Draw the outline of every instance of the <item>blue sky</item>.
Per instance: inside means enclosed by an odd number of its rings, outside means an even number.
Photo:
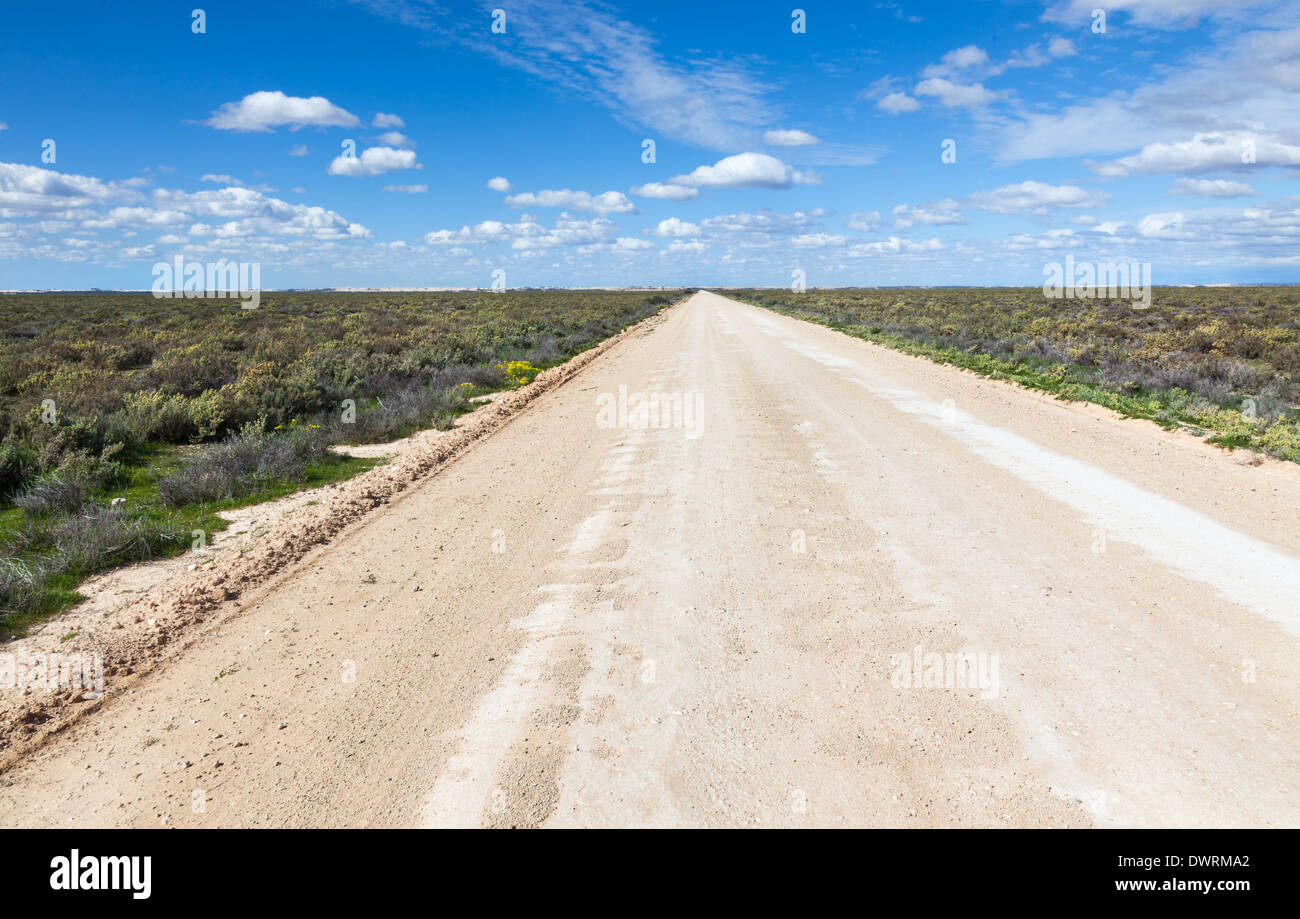
[[[593,4],[577,0],[435,4],[418,0],[108,4],[101,2],[10,5],[0,41],[0,288],[150,287],[159,261],[257,261],[264,287],[487,286],[501,269],[509,286],[692,285],[787,286],[798,268],[811,286],[915,284],[1041,284],[1047,262],[1128,259],[1150,264],[1155,283],[1300,282],[1300,4],[1243,0],[1115,0],[1100,30],[1093,0],[937,3],[854,2]],[[203,4],[205,32],[194,32],[193,4]],[[505,10],[505,33],[493,32],[494,9]],[[654,162],[643,162],[645,140],[654,140]]]

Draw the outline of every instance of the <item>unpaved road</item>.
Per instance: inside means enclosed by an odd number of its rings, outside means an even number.
[[[1300,476],[1278,463],[1249,468],[1191,439],[941,367],[703,292],[644,334],[624,341],[445,469],[354,526],[212,623],[191,650],[0,776],[0,825],[255,826],[374,825],[584,826],[623,825],[1300,825]],[[984,681],[974,688],[931,666],[937,686],[905,685],[919,656],[969,653]],[[620,389],[682,400],[649,428],[619,414]]]

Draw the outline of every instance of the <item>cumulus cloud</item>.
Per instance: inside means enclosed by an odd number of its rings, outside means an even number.
[[[381,113],[376,114],[373,118],[371,123],[373,127],[380,129],[390,128],[401,129],[405,128],[404,120],[395,114]]]
[[[654,244],[646,240],[626,237],[617,238],[610,246],[610,250],[618,252],[634,252],[650,250],[655,248]]]
[[[398,170],[423,168],[413,151],[380,146],[367,148],[358,156],[339,155],[329,165],[327,174],[353,177],[372,176]]]
[[[800,211],[789,214],[783,214],[764,209],[755,213],[747,212],[705,218],[701,223],[702,230],[713,233],[749,233],[768,234],[799,229],[812,226],[816,220],[824,216],[826,212],[820,208],[805,212]]]
[[[600,214],[619,213],[627,213],[635,210],[635,205],[621,192],[609,191],[596,195],[583,191],[575,191],[567,189],[560,189],[516,194],[507,197],[505,201],[508,205],[518,207],[561,207]]]
[[[159,210],[177,210],[200,220],[210,220],[214,223],[195,223],[188,231],[191,237],[215,236],[225,238],[268,236],[290,236],[329,239],[368,238],[372,232],[360,224],[348,221],[336,212],[322,207],[289,203],[250,188],[229,187],[190,193],[177,190],[156,190],[152,197],[152,205]]]
[[[424,184],[417,184],[413,185],[387,185],[382,189],[386,192],[392,192],[410,194],[420,194],[428,192],[428,185]]]
[[[940,64],[929,65],[922,71],[922,75],[927,78],[947,76],[957,71],[981,67],[989,62],[989,57],[986,51],[975,45],[969,45],[951,51],[944,55]]]
[[[820,180],[814,173],[805,173],[795,170],[780,160],[767,154],[747,152],[726,157],[713,164],[698,167],[690,173],[670,178],[670,184],[698,187],[759,187],[779,189],[788,188],[795,184],[819,184]]]
[[[698,189],[677,184],[653,182],[633,187],[629,190],[631,194],[642,197],[664,199],[681,201],[694,199],[698,197]]]
[[[880,99],[877,103],[877,107],[891,114],[896,114],[915,111],[920,107],[919,101],[903,92],[892,92]]]
[[[811,145],[820,143],[820,139],[809,133],[800,130],[788,129],[772,129],[764,132],[763,141],[766,145],[777,146],[790,146],[790,147]]]
[[[1293,167],[1300,166],[1300,146],[1282,143],[1272,138],[1248,132],[1208,132],[1195,134],[1190,140],[1167,143],[1159,142],[1146,145],[1138,153],[1105,163],[1092,165],[1094,170],[1101,176],[1119,177],[1135,174],[1201,173],[1205,172],[1273,166]]]
[[[850,216],[846,222],[847,227],[852,230],[859,232],[870,232],[876,229],[880,226],[882,219],[879,212],[874,211],[869,213],[855,213]]]
[[[183,245],[196,252],[219,244],[218,252],[229,253],[233,247],[255,247],[269,259],[305,245],[317,246],[340,241],[371,237],[371,230],[323,207],[289,203],[252,188],[235,186],[191,192],[174,189],[155,189],[145,194],[136,183],[116,183],[15,164],[0,163],[0,212],[37,217],[23,233],[62,233],[74,227],[85,235],[64,237],[61,245],[83,257],[133,259],[149,253],[150,245],[117,246],[97,234],[116,232],[125,240],[145,230],[167,230],[156,239],[159,245]],[[38,244],[27,252],[38,257],[66,258],[67,253]],[[223,180],[230,177],[211,175],[207,179]]]
[[[916,242],[909,239],[892,236],[886,239],[856,244],[845,249],[846,254],[856,256],[866,256],[885,255],[905,253],[921,253],[938,251],[944,248],[943,244],[937,239],[933,238],[928,240]]]
[[[1219,179],[1203,179],[1179,178],[1171,188],[1170,194],[1176,196],[1225,198],[1255,196],[1256,192],[1252,187],[1242,182]]]
[[[379,143],[385,146],[411,149],[417,145],[399,131],[393,130],[380,135],[376,138]]]
[[[459,246],[507,243],[515,250],[546,249],[564,246],[581,246],[612,241],[617,235],[617,229],[608,218],[598,217],[588,220],[576,218],[562,212],[553,227],[543,227],[536,219],[525,215],[515,224],[490,220],[471,226],[463,226],[458,230],[436,230],[425,235],[424,240],[429,246]]]
[[[174,226],[189,222],[193,219],[192,213],[179,209],[157,209],[145,206],[117,206],[97,216],[84,218],[80,223],[80,229],[100,229],[107,230],[137,227],[141,228]]]
[[[487,187],[492,190],[501,193],[509,193],[513,191],[513,187],[510,182],[503,177],[497,177],[490,179],[487,183]]]
[[[276,127],[288,125],[293,131],[307,126],[326,127],[352,127],[361,124],[357,117],[320,96],[306,98],[288,96],[280,91],[260,91],[249,94],[239,101],[223,103],[205,123],[216,129],[237,132],[269,132]]]
[[[62,173],[38,167],[15,163],[0,163],[0,210],[14,212],[4,216],[35,216],[36,212],[85,207],[111,201],[126,201],[139,199],[141,195],[133,184],[105,182],[93,177]]]
[[[1050,40],[1048,47],[1048,52],[1050,56],[1057,58],[1075,55],[1077,52],[1071,40],[1061,37],[1057,37]]]
[[[933,96],[945,107],[979,108],[987,105],[1000,97],[999,93],[985,88],[981,83],[965,84],[956,83],[944,78],[932,78],[921,81],[913,91],[918,96]]]
[[[671,217],[659,222],[655,229],[648,232],[655,236],[673,238],[697,236],[701,228],[695,224],[683,221],[675,217]]]
[[[815,249],[841,247],[845,244],[846,238],[840,235],[821,233],[801,234],[791,237],[791,243],[795,248],[806,249]]]
[[[308,155],[309,151],[307,145],[299,144],[291,148],[288,155],[299,157]]]
[[[959,225],[967,222],[960,212],[958,202],[952,199],[946,199],[938,202],[911,207],[905,204],[896,206],[892,211],[895,224],[899,229],[907,229],[917,224],[930,225]]]
[[[1016,184],[1006,185],[991,191],[972,194],[965,199],[965,203],[973,208],[999,214],[1046,214],[1050,209],[1099,206],[1109,201],[1110,195],[1104,192],[1087,190],[1071,185],[1051,185],[1035,181],[1027,181]]]
[[[913,90],[915,96],[935,97],[943,106],[973,109],[985,107],[1007,94],[985,88],[982,81],[1003,74],[1011,69],[1040,67],[1056,59],[1077,54],[1071,40],[1055,36],[1046,43],[1036,42],[1022,49],[1015,50],[1001,63],[993,63],[985,49],[973,44],[950,51],[937,63],[926,66],[921,73],[922,80]],[[902,92],[892,92],[877,103],[878,108],[893,114],[916,110],[918,101]],[[878,80],[876,95],[885,87]]]
[[[1185,215],[1181,212],[1151,213],[1137,222],[1137,231],[1141,236],[1171,239],[1186,239],[1191,238],[1191,234],[1183,228],[1186,220]]]

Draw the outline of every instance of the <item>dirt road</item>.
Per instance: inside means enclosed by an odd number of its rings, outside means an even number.
[[[1300,825],[1300,476],[1278,463],[1251,468],[1191,439],[929,363],[703,292],[644,334],[624,341],[448,467],[318,550],[217,622],[183,656],[0,777],[0,824],[173,826],[390,825],[572,826],[635,825]]]

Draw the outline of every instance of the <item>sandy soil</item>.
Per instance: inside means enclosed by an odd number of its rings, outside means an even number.
[[[215,561],[157,603],[182,651],[142,645],[131,666],[162,660],[146,675],[113,674],[97,709],[43,742],[11,731],[11,765],[0,777],[0,824],[124,826],[567,825],[1264,826],[1300,824],[1300,688],[1293,669],[1300,639],[1300,475],[1284,464],[1245,465],[1188,437],[930,363],[703,292],[512,403],[463,443],[403,453],[338,498],[294,513],[252,551]],[[638,394],[693,409],[638,424]]]

